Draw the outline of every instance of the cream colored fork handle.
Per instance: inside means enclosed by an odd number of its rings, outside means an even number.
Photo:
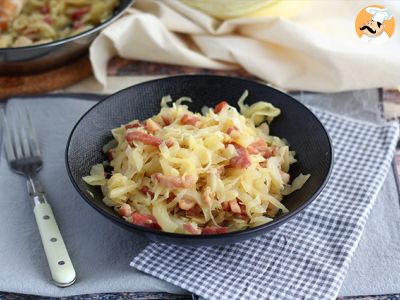
[[[62,237],[50,206],[44,198],[44,194],[41,197],[43,201],[35,203],[34,212],[43,245],[53,280],[56,285],[62,287],[66,287],[71,285],[75,282],[76,274],[68,253]]]

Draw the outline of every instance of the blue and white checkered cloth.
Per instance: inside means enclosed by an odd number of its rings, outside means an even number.
[[[345,118],[318,110],[314,111],[326,128],[332,138],[335,156],[335,162],[330,181],[317,199],[302,212],[282,226],[260,237],[241,243],[222,247],[200,248],[185,248],[177,246],[151,243],[130,264],[135,268],[178,286],[207,299],[319,299],[334,299],[338,294],[348,268],[377,195],[384,181],[392,160],[399,133],[398,122],[389,122],[382,125],[375,125]]]

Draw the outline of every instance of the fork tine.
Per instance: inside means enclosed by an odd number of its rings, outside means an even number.
[[[13,148],[12,143],[11,136],[10,138],[10,133],[6,117],[4,111],[4,109],[0,109],[0,121],[2,125],[3,130],[4,146],[7,157],[7,158],[9,161],[13,161],[16,159]]]
[[[19,117],[16,110],[12,109],[8,114],[11,125],[9,128],[9,130],[12,142],[14,149],[14,153],[17,159],[22,159],[23,155],[21,141],[19,130],[20,126],[19,121]]]
[[[29,134],[27,133],[29,126],[27,122],[27,118],[26,114],[22,115],[25,114],[19,108],[17,112],[18,113],[19,127],[18,125],[19,131],[20,143],[21,143],[23,151],[25,157],[31,157],[31,153],[28,141],[28,138]],[[25,113],[25,108],[24,111]]]
[[[32,121],[29,113],[26,108],[24,108],[26,116],[27,125],[28,131],[28,137],[29,143],[33,156],[40,156],[40,149],[38,140],[37,136],[36,131],[32,123]]]

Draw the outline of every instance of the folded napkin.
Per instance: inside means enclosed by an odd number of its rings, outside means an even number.
[[[238,244],[223,247],[201,248],[194,249],[153,243],[149,245],[131,262],[131,266],[208,299],[332,299],[337,296],[358,243],[369,214],[390,167],[399,132],[398,122],[389,122],[383,125],[375,125],[349,119],[314,109],[315,113],[326,127],[333,141],[335,160],[331,178],[321,195],[299,215],[284,225],[273,231],[255,239]]]
[[[108,60],[116,54],[124,58],[216,69],[230,69],[240,67],[265,81],[285,89],[316,91],[334,91],[380,87],[391,87],[400,85],[400,35],[395,33],[386,44],[379,46],[371,46],[361,41],[355,30],[355,22],[358,12],[365,7],[375,3],[370,1],[311,1],[301,10],[290,0],[271,1],[270,6],[265,7],[265,15],[245,16],[224,21],[216,19],[177,0],[137,0],[128,15],[120,19],[104,30],[90,47],[90,56],[95,76],[101,83],[106,84],[107,80],[106,70]],[[400,6],[393,1],[382,0],[378,3],[387,7],[396,18],[400,17]],[[276,11],[275,6],[286,5],[286,9]]]

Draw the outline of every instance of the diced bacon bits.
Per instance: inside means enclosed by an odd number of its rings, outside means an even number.
[[[42,6],[40,10],[42,14],[48,14],[50,12],[50,8],[49,5],[46,4]]]
[[[214,109],[214,112],[217,113],[221,112],[224,109],[229,106],[228,102],[224,101],[222,101],[216,105]]]
[[[118,211],[118,214],[122,217],[127,217],[131,215],[132,214],[132,210],[130,205],[125,203],[123,204],[122,204]]]
[[[230,211],[230,207],[229,202],[224,202],[221,204],[222,210],[226,211]]]
[[[45,15],[43,19],[47,24],[51,25],[53,22],[53,18],[49,15]]]
[[[235,200],[237,199],[232,199],[234,200],[230,200],[229,203],[230,210],[234,213],[240,214],[241,213],[241,209],[237,201]]]
[[[169,195],[166,201],[167,201],[167,203],[171,202],[172,201],[176,198],[176,195],[173,193],[169,193]]]
[[[90,11],[90,7],[88,6],[86,7],[76,8],[71,12],[70,17],[73,20],[78,20],[80,19],[86,14]]]
[[[193,199],[186,197],[186,198],[184,197],[178,201],[179,208],[183,210],[188,210],[192,208],[196,205],[196,201]]]
[[[143,127],[143,124],[139,122],[135,122],[137,123],[133,123],[124,125],[125,129],[129,129]]]
[[[84,24],[80,21],[74,21],[72,26],[74,30],[75,29],[78,29],[82,27],[83,25]]]
[[[165,126],[167,126],[171,124],[172,123],[170,118],[166,116],[161,116],[161,120],[162,119]]]
[[[216,234],[221,234],[229,232],[227,227],[215,227],[207,226],[202,229],[202,233],[203,235]]]
[[[174,145],[174,141],[169,139],[165,141],[166,146],[169,148],[170,148]]]
[[[140,189],[140,193],[141,192],[146,195],[148,195],[153,198],[154,197],[154,193],[151,191],[149,187],[145,186],[144,186]]]
[[[158,123],[157,123],[151,119],[147,119],[145,125],[145,129],[150,133],[154,133],[162,128],[161,127]]]
[[[230,126],[227,130],[227,134],[233,139],[237,139],[240,138],[240,134],[241,136],[239,129],[235,126],[231,127]]]
[[[197,126],[199,123],[199,118],[195,116],[187,114],[184,114],[181,118],[180,120],[181,124],[188,125]]]
[[[265,140],[264,142],[261,138],[259,139],[258,139],[254,142],[250,144],[247,148],[249,154],[259,154],[265,158],[267,159],[268,158],[274,155],[274,151],[276,147],[270,147],[266,144]]]
[[[189,233],[192,234],[201,234],[202,232],[203,231],[199,228],[195,228],[192,224],[183,224],[183,229]]]
[[[143,215],[139,213],[135,212],[132,215],[132,220],[133,224],[146,227],[149,228],[157,229],[161,229],[161,228],[157,222],[157,221],[154,216],[150,215]]]
[[[250,156],[248,151],[247,150],[247,149],[242,146],[235,143],[233,143],[234,146],[237,152],[237,156],[234,157],[230,159],[230,164],[228,164],[232,167],[244,169],[248,168],[251,164]]]
[[[112,166],[108,165],[104,165],[104,172],[106,179],[112,178],[111,177],[113,174],[114,168]]]
[[[113,159],[113,158],[115,151],[116,150],[112,149],[107,152],[107,157],[108,161],[112,161]]]
[[[170,189],[183,188],[188,188],[192,187],[195,183],[195,179],[192,175],[178,176],[170,176],[164,175],[160,173],[155,173],[157,174],[152,175],[152,179],[156,181],[162,185]]]
[[[199,217],[201,215],[202,211],[202,210],[200,206],[196,204],[194,207],[186,211],[186,215],[192,217]]]
[[[126,133],[125,137],[128,143],[137,142],[141,142],[145,144],[150,145],[157,147],[161,146],[162,141],[161,139],[153,136],[149,134],[136,130],[133,130]]]
[[[235,126],[231,126],[233,127],[229,127],[227,130],[227,134],[229,135],[233,132],[235,131],[239,131],[239,129]]]

